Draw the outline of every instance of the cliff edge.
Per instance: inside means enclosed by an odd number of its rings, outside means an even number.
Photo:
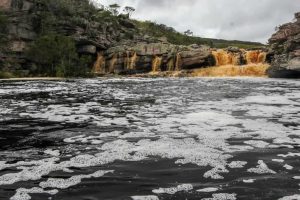
[[[272,50],[270,54],[273,58],[272,59],[271,67],[269,68],[268,73],[269,77],[276,78],[300,78],[300,11],[294,15],[295,17],[294,22],[288,23],[283,25],[279,27],[277,33],[273,34],[269,41]]]

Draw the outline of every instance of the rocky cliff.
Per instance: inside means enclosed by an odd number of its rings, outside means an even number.
[[[144,39],[142,35],[138,34],[134,24],[129,20],[127,16],[122,15],[118,16],[113,16],[105,11],[100,11],[95,8],[86,0],[8,0],[1,0],[0,5],[0,11],[8,18],[7,32],[6,34],[9,41],[5,52],[0,52],[0,59],[2,62],[2,69],[4,61],[6,63],[5,70],[27,70],[32,63],[25,55],[26,49],[41,35],[53,33],[68,36],[75,40],[77,51],[80,55],[85,54],[91,55],[96,57],[97,52],[105,50],[118,44],[122,44],[133,43],[130,41],[141,42],[147,41],[158,42],[151,38]]]
[[[277,33],[273,34],[269,41],[272,50],[270,54],[272,58],[272,63],[268,73],[270,77],[279,78],[300,78],[300,13],[296,13],[294,22],[285,24],[279,27]]]
[[[88,55],[93,58],[94,63],[89,70],[96,74],[105,74],[109,73],[124,74],[129,74],[151,72],[187,70],[197,68],[218,65],[237,65],[264,62],[265,58],[265,54],[264,50],[259,50],[247,51],[232,47],[222,50],[212,49],[208,46],[197,44],[187,46],[170,44],[165,38],[160,37],[148,36],[136,26],[136,20],[131,20],[125,15],[114,16],[109,11],[101,9],[97,9],[90,4],[88,0],[1,0],[0,9],[8,19],[7,35],[9,42],[6,52],[0,52],[0,70],[17,71],[22,71],[24,75],[29,74],[31,67],[35,63],[26,56],[26,51],[34,41],[42,35],[53,33],[71,37],[75,42],[78,55]]]
[[[98,56],[93,68],[93,72],[98,75],[110,73],[125,74],[171,71],[189,70],[199,68],[212,66],[233,65],[239,65],[265,63],[266,59],[266,49],[249,50],[245,50],[234,47],[230,47],[225,49],[213,49],[203,45],[193,45],[187,46],[168,44],[170,43],[159,42],[161,43],[140,43],[132,45],[125,45],[112,47],[107,50],[98,52]]]

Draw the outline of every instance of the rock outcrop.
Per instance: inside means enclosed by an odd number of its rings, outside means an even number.
[[[135,25],[134,20],[129,20],[127,15],[111,16],[104,10],[98,10],[90,5],[88,0],[68,0],[75,2],[74,5],[66,4],[62,4],[66,1],[54,0],[1,0],[0,5],[0,9],[5,13],[8,18],[9,23],[8,27],[9,51],[4,54],[0,52],[0,70],[3,70],[1,67],[1,60],[9,59],[15,61],[4,70],[8,70],[29,71],[32,65],[32,61],[26,57],[25,51],[29,46],[34,41],[48,29],[52,32],[73,38],[76,44],[77,51],[79,55],[89,55],[93,57],[95,61],[91,69],[96,74],[105,74],[109,73],[124,74],[129,74],[153,72],[187,70],[204,67],[219,65],[238,65],[263,62],[265,58],[265,52],[261,50],[246,51],[238,48],[232,47],[222,50],[211,49],[207,46],[194,44],[189,46],[175,45],[169,43],[165,37],[156,38],[143,34]]]
[[[8,19],[7,35],[9,42],[6,54],[0,53],[0,60],[13,60],[12,69],[5,70],[15,70],[15,68],[25,70],[31,67],[31,61],[26,58],[25,52],[26,48],[41,35],[41,31],[48,32],[41,29],[50,28],[49,32],[69,36],[75,40],[77,49],[79,54],[86,54],[96,56],[97,51],[105,50],[120,43],[130,43],[130,40],[143,41],[143,37],[139,35],[134,25],[129,19],[122,15],[115,17],[115,21],[109,20],[101,17],[94,16],[98,12],[89,5],[88,0],[72,0],[77,3],[66,8],[62,5],[55,5],[61,1],[44,0],[46,1],[32,0],[1,0],[0,5],[0,10]],[[82,9],[82,11],[77,10]]]
[[[294,22],[285,24],[279,27],[277,33],[273,34],[269,41],[272,51],[268,54],[272,61],[270,69],[268,71],[269,76],[275,78],[300,78],[300,13],[296,13]]]
[[[139,43],[132,46],[118,46],[110,48],[106,51],[98,52],[98,57],[93,70],[97,74],[114,73],[125,74],[153,72],[168,71],[176,71],[184,69],[189,69],[198,68],[202,66],[209,66],[214,65],[214,60],[212,56],[210,48],[206,46],[200,46],[196,45],[186,46],[174,45],[167,43]]]

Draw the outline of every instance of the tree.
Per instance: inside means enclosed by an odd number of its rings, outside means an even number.
[[[183,33],[188,36],[193,36],[193,32],[190,30],[188,30]]]
[[[4,51],[2,50],[7,49],[7,45],[6,47],[8,41],[7,40],[7,30],[8,20],[6,16],[0,11],[0,51]]]
[[[135,8],[128,6],[126,6],[123,11],[127,14],[128,14],[128,15],[130,18],[132,14],[135,10]]]
[[[119,13],[120,5],[116,4],[112,4],[108,6],[110,7],[108,8],[111,13],[115,16],[117,16]]]
[[[77,65],[76,64],[78,57],[76,50],[75,43],[72,39],[66,36],[55,34],[51,34],[42,36],[35,41],[31,46],[26,53],[29,59],[30,59],[38,65],[37,73],[40,75],[55,76],[69,76],[72,72],[72,67]]]

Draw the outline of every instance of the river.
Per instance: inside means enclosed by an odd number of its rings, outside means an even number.
[[[146,79],[138,78],[114,79],[84,79],[61,81],[36,80],[30,81],[0,81],[0,199],[22,200],[26,199],[79,200],[131,199],[138,200],[201,199],[205,200],[260,199],[300,199],[300,80],[279,80],[263,78],[171,78]]]

